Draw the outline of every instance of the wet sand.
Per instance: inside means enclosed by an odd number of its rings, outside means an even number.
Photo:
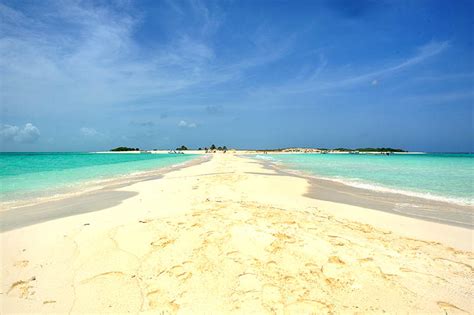
[[[263,162],[266,168],[273,170],[278,174],[282,176],[298,176],[304,178],[310,182],[311,186],[306,194],[307,196],[315,199],[347,204],[365,208],[373,209],[429,221],[473,229],[474,227],[474,206],[461,205],[400,194],[395,193],[381,192],[349,186],[339,182],[323,179],[297,172],[292,171],[270,162]]]
[[[126,177],[120,177],[101,182],[97,187],[94,183],[89,189],[76,191],[75,193],[65,193],[49,198],[33,199],[22,201],[1,207],[0,216],[0,232],[3,232],[59,218],[97,211],[115,206],[119,204],[124,200],[137,194],[136,192],[124,191],[118,191],[119,188],[125,187],[138,182],[161,179],[165,173],[172,171],[176,171],[182,168],[198,165],[208,160],[209,157],[203,156],[182,164],[130,175]]]

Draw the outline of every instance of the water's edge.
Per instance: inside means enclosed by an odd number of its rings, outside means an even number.
[[[244,156],[261,164],[266,168],[273,171],[282,176],[293,176],[305,179],[309,182],[310,187],[305,195],[309,198],[351,205],[376,210],[423,220],[433,222],[445,224],[470,229],[474,229],[474,207],[470,205],[462,205],[445,201],[433,200],[391,192],[384,192],[346,185],[345,183],[316,177],[312,174],[287,168],[283,165],[271,161],[258,159],[252,156]]]
[[[138,182],[156,179],[160,178],[164,174],[176,170],[190,166],[200,164],[208,160],[209,156],[197,156],[189,160],[166,166],[143,171],[139,171],[131,173],[127,173],[118,175],[111,175],[110,177],[97,180],[93,180],[77,183],[71,187],[53,190],[55,192],[46,196],[35,197],[9,201],[4,201],[0,203],[0,213],[12,210],[26,207],[30,207],[54,201],[61,201],[70,198],[83,196],[101,191],[108,191],[133,184]],[[50,192],[46,190],[45,192]]]
[[[284,169],[288,172],[298,176],[308,177],[340,183],[349,186],[381,193],[390,193],[399,195],[403,195],[407,197],[414,197],[428,200],[429,201],[436,201],[463,206],[467,206],[474,207],[474,198],[466,198],[443,195],[438,193],[425,191],[417,191],[413,190],[409,187],[391,187],[383,183],[379,183],[364,179],[359,179],[355,180],[351,178],[345,178],[341,176],[330,176],[317,174],[309,170],[302,169],[296,165],[292,165],[291,162],[279,160],[270,156],[252,155],[248,155],[248,157],[274,164],[280,168]]]

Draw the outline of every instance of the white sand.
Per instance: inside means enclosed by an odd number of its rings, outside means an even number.
[[[0,234],[2,244],[0,313],[36,312],[49,313],[119,312],[182,313],[292,313],[402,313],[407,312],[442,313],[473,312],[473,273],[472,230],[416,220],[367,209],[311,199],[303,196],[308,188],[308,182],[300,177],[278,176],[258,163],[229,154],[216,154],[210,161],[166,174],[162,179],[141,182],[119,189],[139,193],[120,204],[104,210],[50,221]]]

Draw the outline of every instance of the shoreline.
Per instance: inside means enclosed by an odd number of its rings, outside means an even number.
[[[0,213],[20,208],[29,207],[33,207],[44,203],[62,200],[96,192],[120,185],[127,185],[133,183],[151,179],[158,178],[163,174],[171,171],[201,163],[209,159],[205,156],[198,156],[194,159],[154,169],[142,171],[137,171],[130,173],[114,175],[98,180],[87,180],[83,182],[78,182],[66,187],[60,187],[53,189],[46,189],[34,192],[35,197],[18,199],[5,201],[0,202]]]
[[[105,312],[120,313],[130,312],[177,313],[295,313],[413,312],[436,313],[463,311],[469,312],[473,305],[472,280],[474,276],[472,242],[473,230],[411,218],[356,206],[310,198],[311,184],[306,178],[281,174],[266,167],[259,161],[232,154],[217,154],[199,164],[172,170],[160,177],[116,187],[113,194],[91,196],[85,207],[89,211],[53,219],[0,233],[2,246],[0,303],[4,312],[81,313]],[[65,202],[57,208],[60,213],[67,204],[74,210],[82,203]]]
[[[286,173],[296,176],[301,176],[310,179],[315,179],[338,183],[350,187],[357,188],[363,191],[370,191],[376,193],[398,195],[408,198],[413,198],[427,201],[428,202],[437,202],[448,205],[452,205],[471,208],[474,212],[474,199],[457,196],[450,196],[424,191],[417,191],[402,187],[398,188],[391,187],[384,184],[368,180],[357,179],[353,180],[349,178],[330,176],[331,175],[325,176],[314,174],[309,171],[301,170],[285,165],[284,162],[269,158],[264,158],[264,155],[260,154],[255,155],[251,154],[246,154],[245,156],[259,160],[265,163],[274,165],[275,167],[283,170],[284,169]],[[309,152],[307,155],[311,155]]]
[[[303,171],[294,170],[270,161],[256,159],[266,167],[275,171],[283,175],[300,177],[310,181],[311,187],[306,195],[315,199],[356,206],[413,218],[433,222],[466,228],[470,229],[474,229],[474,207],[471,205],[462,205],[457,203],[419,197],[401,193],[380,191],[352,186],[340,181],[318,177]],[[252,156],[247,158],[254,159]]]

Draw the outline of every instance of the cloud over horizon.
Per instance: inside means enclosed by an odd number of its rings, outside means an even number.
[[[20,143],[34,143],[39,139],[40,135],[40,131],[37,127],[30,123],[26,123],[23,127],[19,126],[4,124],[0,124],[0,139],[5,142],[12,141]]]

